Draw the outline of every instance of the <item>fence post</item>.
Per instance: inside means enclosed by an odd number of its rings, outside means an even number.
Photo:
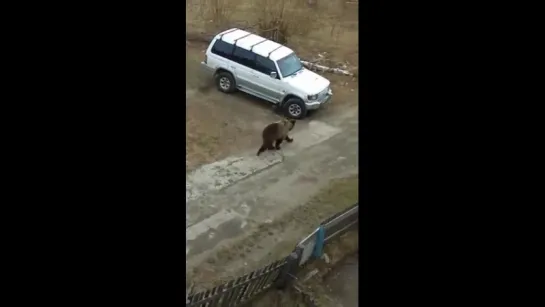
[[[325,230],[323,225],[320,225],[317,232],[316,237],[316,241],[313,253],[313,256],[318,259],[322,256],[323,252],[323,248],[325,239]]]
[[[275,283],[276,288],[283,289],[287,287],[292,281],[297,273],[299,266],[299,260],[302,253],[302,248],[296,246],[296,249],[287,257],[286,262],[279,275]]]

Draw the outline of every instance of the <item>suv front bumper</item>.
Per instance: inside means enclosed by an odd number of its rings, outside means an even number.
[[[333,95],[332,91],[333,90],[329,89],[326,95],[325,95],[319,99],[314,101],[308,101],[308,99],[305,103],[307,109],[309,110],[313,110],[318,109],[324,105],[330,102]]]

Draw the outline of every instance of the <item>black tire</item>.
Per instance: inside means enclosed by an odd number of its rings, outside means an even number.
[[[231,93],[235,91],[236,87],[235,80],[232,74],[228,72],[218,72],[220,73],[216,74],[215,81],[216,79],[216,85],[219,91],[226,93]]]
[[[283,106],[286,116],[293,119],[301,119],[305,117],[308,111],[304,103],[301,99],[295,98],[290,98],[289,100],[285,102]]]

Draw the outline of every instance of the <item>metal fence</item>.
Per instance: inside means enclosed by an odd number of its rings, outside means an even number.
[[[301,250],[301,256],[299,260],[299,266],[303,265],[313,258],[319,258],[322,254],[324,244],[348,231],[358,223],[359,205],[357,203],[352,206],[338,213],[322,222],[319,227],[299,243],[296,248]]]
[[[190,307],[234,306],[238,306],[261,293],[271,287],[276,281],[279,275],[286,264],[286,259],[282,259],[255,271],[207,291],[198,293],[188,297],[185,306]]]
[[[338,213],[322,222],[318,228],[298,243],[295,249],[290,255],[283,259],[270,264],[262,268],[209,290],[190,295],[186,298],[186,307],[235,307],[244,305],[254,298],[272,287],[281,289],[289,285],[298,270],[310,260],[320,258],[323,252],[323,247],[328,241],[341,235],[348,231],[353,227],[358,224],[358,202],[356,204]]]
[[[344,233],[349,229],[356,225],[359,221],[359,207],[357,203],[355,205],[347,209],[340,214],[334,218],[326,222],[322,223],[325,230],[325,236],[324,240],[326,244],[330,239],[332,239]]]

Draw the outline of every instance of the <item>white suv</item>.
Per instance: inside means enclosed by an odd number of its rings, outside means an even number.
[[[299,119],[305,117],[307,111],[317,109],[329,101],[332,95],[330,87],[330,81],[319,75],[304,68],[293,50],[275,42],[240,29],[234,28],[218,34],[213,40],[206,51],[205,61],[201,63],[206,70],[214,75],[218,89],[225,93],[230,93],[237,89],[273,103],[284,109],[289,117]]]

